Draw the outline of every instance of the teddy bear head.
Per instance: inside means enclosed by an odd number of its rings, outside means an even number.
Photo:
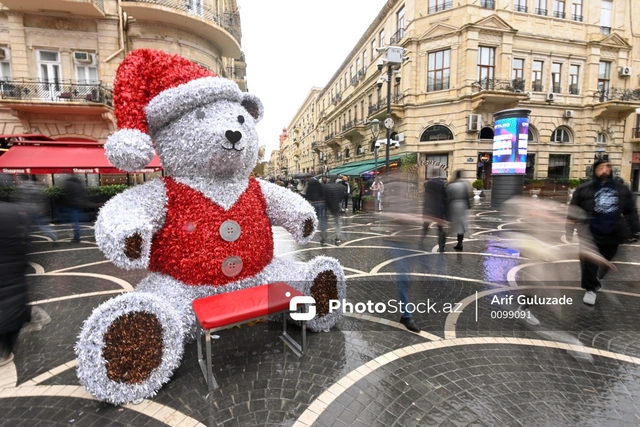
[[[242,92],[233,81],[215,76],[211,72],[184,58],[159,51],[141,49],[130,53],[119,67],[114,88],[115,112],[120,129],[108,138],[105,148],[110,162],[121,169],[129,171],[139,170],[148,164],[156,151],[168,176],[192,178],[201,177],[224,179],[248,177],[256,164],[259,148],[256,125],[263,115],[262,102],[254,95]]]

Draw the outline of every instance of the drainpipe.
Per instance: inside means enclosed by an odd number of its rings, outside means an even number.
[[[119,36],[119,50],[114,53],[105,59],[105,62],[109,62],[121,53],[125,51],[124,43],[125,33],[124,35],[125,30],[124,26],[125,24],[123,20],[123,12],[121,6],[121,0],[118,0],[117,5],[118,16]]]

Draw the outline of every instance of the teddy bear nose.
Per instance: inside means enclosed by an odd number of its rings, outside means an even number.
[[[235,131],[227,130],[225,134],[226,138],[233,144],[237,143],[242,137],[242,136],[241,132],[237,131]]]

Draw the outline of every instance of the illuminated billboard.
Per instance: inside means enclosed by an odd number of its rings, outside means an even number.
[[[524,116],[516,116],[496,118],[494,128],[492,167],[492,174],[525,174],[528,139],[528,130],[529,120],[528,115]]]

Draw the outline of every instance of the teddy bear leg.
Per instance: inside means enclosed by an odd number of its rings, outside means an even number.
[[[327,331],[337,323],[342,317],[342,308],[330,312],[329,307],[329,300],[342,300],[346,298],[346,278],[342,267],[337,260],[329,257],[320,256],[310,260],[307,264],[303,282],[296,282],[295,285],[301,285],[304,287],[300,291],[306,295],[310,295],[315,299],[316,313],[316,317],[312,320],[307,322],[308,328],[315,332],[322,331]]]
[[[109,300],[97,307],[84,324],[75,348],[78,362],[77,372],[81,385],[99,400],[117,404],[127,403],[153,396],[169,379],[181,360],[184,348],[185,329],[180,315],[164,297],[144,292],[134,291]]]

